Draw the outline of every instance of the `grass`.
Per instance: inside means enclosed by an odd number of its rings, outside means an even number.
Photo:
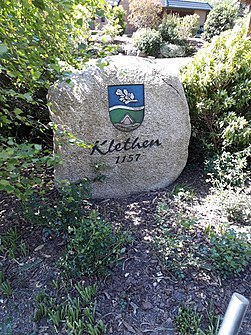
[[[28,248],[25,242],[23,241],[18,233],[16,228],[9,228],[5,234],[1,234],[0,237],[0,254],[1,254],[5,257],[9,257],[13,259],[17,258],[19,256],[27,256],[28,252]]]
[[[6,279],[3,272],[1,270],[0,272],[0,295],[4,295],[8,297],[10,297],[12,294],[12,290],[11,286],[10,281]]]
[[[96,304],[95,300],[96,292],[96,286],[84,286],[78,283],[74,285],[74,292],[70,293],[67,289],[60,297],[52,297],[48,295],[43,291],[38,294],[36,298],[37,305],[34,314],[34,321],[38,322],[44,318],[50,319],[56,331],[59,332],[63,329],[69,334],[74,335],[84,334],[97,335],[105,334],[106,327],[103,321],[101,320],[96,321]]]
[[[175,319],[176,329],[179,335],[217,335],[219,330],[220,321],[220,317],[215,315],[213,309],[212,303],[207,311],[206,317],[201,313],[197,311],[195,306],[186,306],[182,305],[179,309]]]

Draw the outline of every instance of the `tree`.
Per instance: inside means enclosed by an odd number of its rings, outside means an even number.
[[[157,27],[161,20],[160,15],[162,11],[161,1],[157,0],[147,0],[143,1],[133,0],[129,0],[129,8],[130,14],[128,18],[129,22],[137,28],[153,28]]]
[[[74,68],[79,68],[92,57],[104,56],[107,52],[107,46],[96,43],[92,37],[92,27],[97,18],[107,15],[106,0],[97,1],[89,0],[0,0],[0,190],[15,194],[19,199],[24,199],[36,191],[34,186],[39,184],[41,189],[44,182],[42,178],[36,176],[35,169],[41,172],[45,165],[52,166],[54,159],[41,150],[52,146],[51,130],[49,130],[49,115],[46,103],[46,93],[49,86],[57,79],[69,77],[69,72]]]

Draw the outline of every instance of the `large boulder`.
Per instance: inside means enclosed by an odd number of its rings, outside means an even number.
[[[92,146],[86,149],[72,145],[55,134],[55,150],[62,156],[62,163],[57,166],[55,172],[55,178],[57,182],[66,179],[74,183],[88,177],[92,186],[92,197],[99,198],[126,196],[144,191],[156,190],[167,186],[177,178],[185,166],[187,161],[189,140],[191,131],[188,107],[182,86],[177,76],[162,67],[158,67],[153,60],[124,56],[112,56],[109,61],[109,65],[102,68],[92,64],[85,69],[71,75],[71,81],[63,81],[55,83],[49,90],[48,97],[52,119],[56,124]]]

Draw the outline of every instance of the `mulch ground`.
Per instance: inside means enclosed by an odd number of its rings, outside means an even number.
[[[175,185],[171,185],[164,190],[137,195],[127,198],[92,201],[91,206],[98,209],[102,217],[130,234],[133,238],[133,242],[127,246],[127,250],[119,262],[105,278],[83,278],[88,284],[97,283],[98,290],[97,301],[97,314],[107,325],[107,334],[114,335],[148,334],[153,335],[176,335],[174,320],[180,306],[184,304],[190,306],[196,306],[198,312],[204,314],[212,302],[214,306],[214,313],[224,315],[227,306],[233,292],[239,292],[251,300],[251,266],[240,276],[227,280],[221,278],[213,273],[192,271],[187,273],[184,278],[178,278],[164,268],[153,248],[153,236],[156,229],[156,219],[157,207],[160,202],[169,197],[169,193]],[[19,202],[3,193],[0,196],[0,231],[4,232],[10,227],[15,226],[23,239],[28,245],[29,251],[27,256],[12,261],[4,255],[0,255],[0,266],[5,275],[10,281],[13,292],[11,297],[0,296],[0,324],[11,322],[13,335],[53,335],[57,333],[46,319],[36,324],[33,320],[36,295],[42,290],[49,292],[54,290],[52,283],[60,274],[56,262],[62,254],[65,246],[61,237],[52,234],[49,238],[45,238],[43,228],[25,222],[19,215]],[[196,199],[196,207],[208,222],[215,220],[221,220],[213,210],[207,206],[207,197],[210,191],[201,170],[197,168],[185,170],[175,184],[184,184],[188,185],[194,190]],[[249,308],[239,335],[246,335],[251,334],[251,309]]]

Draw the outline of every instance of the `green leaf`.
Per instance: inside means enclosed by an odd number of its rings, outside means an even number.
[[[43,0],[33,0],[33,2],[32,2],[34,6],[42,10],[45,10],[45,5]]]
[[[15,188],[11,185],[9,181],[5,180],[0,180],[0,189],[1,191],[5,191],[9,193],[13,192],[14,190],[15,192]]]
[[[15,108],[14,111],[13,111],[16,116],[17,116],[23,113],[23,111],[21,109],[17,108]]]
[[[10,185],[10,182],[7,180],[0,180],[0,186],[6,187],[4,186]]]
[[[32,78],[35,80],[37,80],[41,77],[42,73],[41,72],[37,70],[35,72],[33,69],[31,70]]]
[[[41,151],[42,150],[42,146],[39,144],[35,144],[34,147],[36,150]]]
[[[0,46],[0,56],[6,53],[7,51],[8,53],[8,49],[5,44],[1,43]]]
[[[82,27],[83,25],[83,18],[81,18],[77,20],[77,24]]]

